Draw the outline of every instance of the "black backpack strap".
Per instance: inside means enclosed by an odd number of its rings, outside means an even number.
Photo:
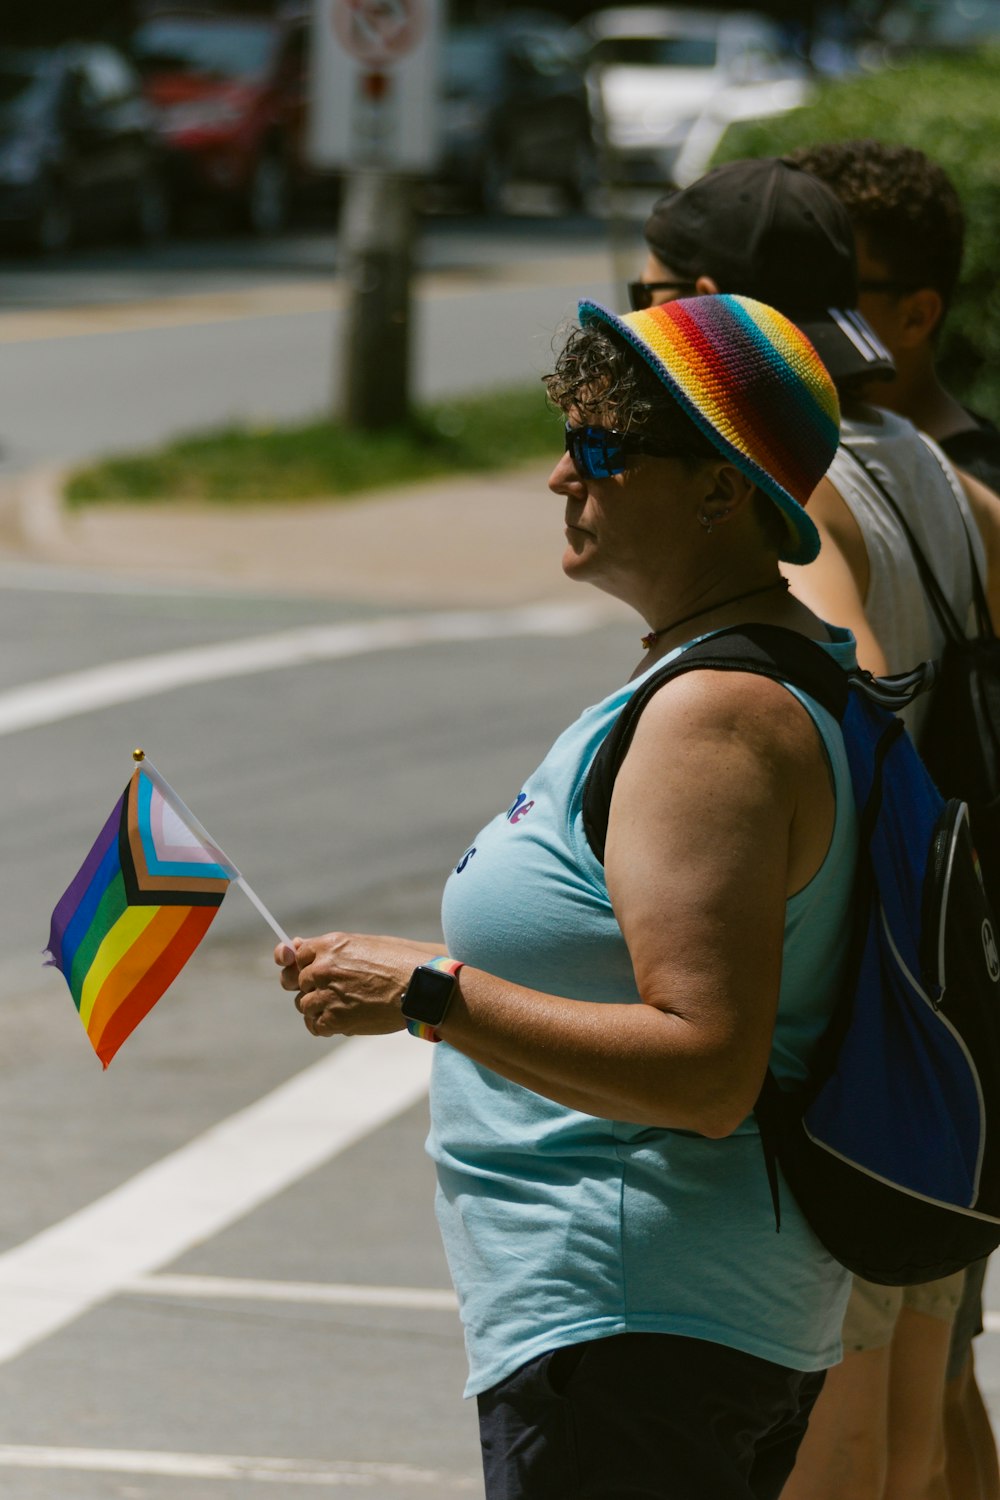
[[[839,721],[846,710],[851,678],[816,642],[783,627],[756,624],[730,628],[691,646],[646,679],[630,698],[595,756],[584,786],[582,809],[584,830],[593,853],[603,865],[609,811],[615,779],[631,743],[639,718],[649,701],[667,681],[693,670],[722,670],[747,672],[790,683],[820,702]]]
[[[778,1168],[781,1147],[800,1118],[804,1106],[816,1093],[832,1072],[851,1021],[852,1001],[868,935],[867,917],[875,890],[875,872],[870,853],[875,826],[882,805],[885,761],[893,745],[906,730],[903,721],[897,718],[889,720],[875,747],[872,781],[864,809],[859,809],[858,856],[853,895],[853,922],[845,970],[846,980],[830,1020],[813,1055],[808,1081],[786,1094],[768,1066],[754,1109],[768,1178],[776,1231],[780,1232],[781,1219]]]
[[[849,443],[842,441],[841,446],[858,468],[863,471],[883,499],[903,531],[917,567],[922,586],[940,627],[947,640],[960,641],[966,639],[966,632],[950,603],[899,504],[873,467]],[[993,638],[994,630],[966,519],[957,498],[952,494],[961,520],[967,546],[972,584],[972,596],[976,617],[976,631],[979,636]],[[927,448],[933,458],[933,451]]]
[[[858,670],[847,672],[816,642],[783,627],[756,624],[732,627],[695,644],[650,674],[627,702],[594,758],[583,788],[582,812],[584,829],[592,851],[603,865],[610,804],[615,780],[645,706],[666,682],[691,670],[723,670],[748,672],[791,684],[823,705],[838,722],[844,718],[852,686],[885,708],[898,710],[933,683],[934,663],[925,663],[911,672],[880,680]],[[781,1230],[777,1149],[790,1105],[769,1068],[755,1107],[777,1230]],[[891,742],[905,730],[901,720],[890,721],[878,755],[875,781],[859,830],[859,848],[866,848],[881,797],[881,765]],[[862,929],[859,923],[852,947],[860,941]],[[831,1031],[843,1023],[839,1015]],[[865,867],[862,859],[859,879]]]
[[[784,1133],[787,1102],[772,1071],[768,1066],[754,1110],[754,1114],[758,1127],[775,1221],[775,1230],[780,1234],[781,1220],[780,1193],[778,1171],[778,1149]]]
[[[585,833],[594,854],[603,865],[611,797],[616,777],[645,706],[667,681],[693,670],[722,670],[748,672],[795,685],[824,706],[840,722],[847,708],[851,677],[818,644],[787,628],[757,624],[730,628],[697,643],[652,673],[630,698],[594,758],[584,786],[582,812]],[[755,1109],[777,1230],[780,1230],[780,1201],[776,1146],[783,1096],[769,1069]]]

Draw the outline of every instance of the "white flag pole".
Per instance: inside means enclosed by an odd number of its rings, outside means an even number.
[[[280,941],[291,947],[291,939],[246,880],[234,862],[229,858],[166,780],[150,761],[143,750],[137,748],[133,753],[133,759],[156,786],[188,829],[218,857],[218,862],[230,872],[233,883],[238,885],[271,928]]]

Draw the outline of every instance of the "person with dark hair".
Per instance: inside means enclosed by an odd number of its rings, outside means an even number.
[[[859,311],[854,233],[848,213],[830,188],[789,160],[769,158],[726,163],[687,188],[664,195],[655,205],[644,226],[648,255],[640,278],[628,285],[632,307],[650,306],[682,295],[736,292],[761,298],[787,314],[810,338],[837,384],[842,404],[842,446],[809,506],[825,544],[818,561],[792,585],[808,591],[806,602],[854,630],[862,663],[872,671],[902,670],[941,653],[945,638],[924,591],[902,527],[889,511],[871,472],[886,479],[925,555],[940,561],[942,589],[960,619],[966,618],[973,591],[967,535],[995,617],[1000,619],[1000,500],[966,472],[957,473],[936,444],[927,441],[909,421],[881,407],[881,393],[893,387],[893,355]],[[928,706],[918,699],[904,715],[917,734]]]
[[[916,148],[870,140],[859,140],[800,148],[789,159],[828,185],[845,207],[854,229],[858,267],[858,306],[892,355],[896,375],[871,391],[871,400],[904,416],[937,441],[954,463],[1000,493],[1000,432],[990,419],[962,405],[941,383],[935,363],[936,346],[959,280],[964,246],[965,218],[956,189],[944,170]]]
[[[899,514],[933,562],[945,595],[959,619],[967,619],[973,597],[973,564],[985,584],[996,619],[1000,615],[1000,525],[1000,500],[972,478],[957,475],[940,449],[900,415],[873,406],[894,383],[893,353],[859,312],[853,224],[831,188],[790,160],[770,159],[729,163],[656,203],[644,227],[649,254],[640,279],[629,287],[633,306],[651,305],[687,293],[735,292],[766,298],[810,336],[838,384],[842,402],[842,446],[809,503],[824,545],[810,569],[787,569],[795,591],[822,618],[849,626],[857,637],[859,660],[873,672],[902,671],[941,652],[945,638],[927,596]],[[844,1327],[845,1361],[830,1374],[787,1491],[792,1500],[945,1500],[942,1397],[951,1328],[962,1294],[963,1274],[900,1293],[855,1282]],[[917,736],[927,704],[918,699],[905,716]]]
[[[790,159],[828,185],[846,208],[854,229],[859,273],[859,306],[890,351],[896,368],[895,378],[871,389],[871,399],[909,418],[938,442],[954,463],[1000,492],[1000,432],[987,418],[964,407],[941,383],[935,364],[936,345],[960,275],[966,223],[958,194],[946,172],[918,149],[871,139],[808,146],[793,153]],[[969,1268],[953,1329],[944,1390],[946,1470],[950,1493],[957,1500],[1000,1500],[1000,1468],[994,1435],[975,1373],[973,1338],[982,1331],[982,1295],[987,1262]],[[981,527],[989,551],[994,532],[988,524]]]
[[[331,932],[276,949],[282,982],[315,1037],[407,1031],[434,1044],[429,1149],[438,1170],[437,1211],[466,1333],[470,1394],[478,1400],[487,1500],[778,1500],[826,1368],[836,1360],[849,1278],[824,1250],[793,1203],[783,1203],[779,1237],[753,1108],[769,1063],[781,1080],[803,1079],[831,1014],[845,962],[859,824],[840,725],[804,691],[746,671],[692,671],[650,690],[615,782],[602,861],[587,838],[581,794],[596,753],[626,705],[661,664],[704,636],[749,622],[782,626],[814,641],[845,667],[855,660],[850,633],[825,626],[789,592],[778,563],[813,559],[820,541],[804,505],[837,448],[837,393],[811,345],[785,317],[748,298],[712,296],[620,317],[587,301],[546,385],[565,418],[565,449],[548,482],[565,507],[564,573],[630,603],[644,622],[643,654],[628,676],[571,724],[512,801],[474,839],[444,886],[443,945]]]

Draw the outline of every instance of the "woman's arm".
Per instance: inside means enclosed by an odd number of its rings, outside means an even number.
[[[884,675],[888,669],[886,657],[864,613],[869,583],[869,561],[863,536],[856,520],[830,479],[823,479],[810,498],[807,512],[818,528],[821,541],[820,555],[807,566],[783,565],[792,593],[823,621],[851,630],[857,642],[859,664],[876,675]]]
[[[609,821],[606,872],[612,901],[631,955],[642,1004],[589,1003],[548,995],[464,967],[440,1035],[452,1046],[505,1077],[568,1106],[599,1116],[725,1136],[751,1111],[767,1064],[780,981],[785,902],[819,868],[832,830],[833,802],[823,749],[807,712],[778,684],[742,674],[697,673],[673,682],[647,705],[616,783]],[[399,1003],[412,968],[426,959],[427,948],[393,939],[331,934],[302,943],[282,978],[316,1036],[401,1030]]]
[[[862,533],[851,511],[829,479],[823,479],[810,499],[808,510],[822,538],[819,557],[806,567],[783,565],[794,595],[824,621],[851,629],[857,641],[857,652],[860,665],[877,675],[884,675],[889,669],[885,653],[866,619],[865,608],[869,578],[869,563]],[[1000,629],[1000,498],[981,481],[961,470],[956,470],[982,540],[987,560],[986,595],[994,628]]]

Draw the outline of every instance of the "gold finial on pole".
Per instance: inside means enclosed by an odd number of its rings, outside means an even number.
[[[145,757],[145,751],[140,747],[138,747],[133,750],[132,755],[133,760],[138,763],[144,761]]]

